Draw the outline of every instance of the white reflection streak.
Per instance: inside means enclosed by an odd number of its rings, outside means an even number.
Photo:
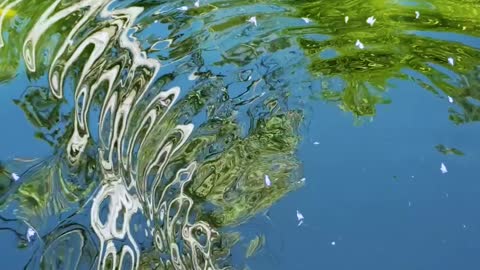
[[[41,37],[52,25],[73,14],[82,11],[81,18],[72,28],[56,53],[49,71],[49,82],[52,94],[59,99],[64,97],[63,84],[69,71],[85,52],[87,48],[93,47],[81,69],[81,73],[75,87],[74,129],[67,146],[69,159],[72,164],[79,160],[87,145],[90,137],[87,117],[94,95],[102,83],[108,82],[108,87],[101,109],[99,123],[99,160],[102,170],[102,181],[99,189],[92,201],[91,214],[91,225],[99,239],[100,247],[98,269],[104,269],[110,257],[114,268],[122,267],[125,256],[131,256],[134,270],[139,268],[140,249],[130,231],[130,221],[132,216],[143,209],[142,205],[146,206],[149,220],[154,221],[159,219],[166,223],[151,230],[159,250],[169,249],[173,266],[177,269],[185,269],[184,259],[192,262],[195,269],[206,268],[215,269],[211,259],[210,239],[215,232],[204,222],[189,223],[189,217],[194,201],[184,193],[184,186],[191,178],[197,166],[194,161],[184,169],[177,171],[175,178],[168,184],[157,192],[170,157],[182,147],[191,135],[194,128],[193,124],[179,125],[168,131],[166,136],[158,143],[155,157],[145,168],[146,175],[158,165],[159,168],[150,187],[146,178],[139,180],[143,185],[143,191],[138,184],[139,178],[134,169],[138,168],[139,159],[135,159],[134,152],[136,145],[141,149],[152,146],[145,143],[147,137],[155,126],[162,122],[180,94],[180,88],[176,87],[160,92],[145,106],[139,103],[147,101],[142,98],[155,80],[161,66],[159,61],[147,56],[136,39],[128,34],[136,19],[143,11],[143,7],[132,7],[109,11],[107,7],[111,0],[83,0],[56,12],[61,0],[56,0],[40,17],[29,33],[23,45],[23,54],[27,68],[33,73],[36,69],[35,57],[37,44]],[[66,50],[71,44],[81,27],[97,15],[107,21],[109,25],[83,39],[70,56]],[[127,51],[130,58],[127,67],[117,65],[107,69],[100,65],[99,61],[112,43]],[[108,199],[108,216],[104,224],[100,219],[101,205]],[[174,185],[180,185],[181,189],[172,198],[170,193],[166,198],[166,192]],[[196,238],[198,231],[206,235],[206,245],[202,246]],[[177,243],[179,232],[186,248],[180,248],[181,243]],[[122,172],[127,172],[130,182],[128,187]],[[169,135],[180,137],[179,141],[171,140]],[[117,228],[117,222],[120,218],[123,222],[121,228]],[[126,68],[126,77],[120,78],[122,70]],[[113,243],[119,239],[123,244],[118,247]],[[140,88],[133,88],[136,82],[140,82]],[[132,118],[140,116],[141,123]],[[136,81],[138,73],[143,74]],[[182,180],[186,174],[188,179]],[[145,130],[145,135],[139,135]]]

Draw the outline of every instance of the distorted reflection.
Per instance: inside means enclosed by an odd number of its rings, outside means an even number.
[[[30,85],[15,103],[37,131],[36,136],[49,144],[55,153],[49,158],[29,160],[11,160],[0,166],[0,208],[1,230],[15,231],[24,246],[35,246],[26,268],[91,269],[204,269],[242,268],[233,262],[236,255],[230,251],[241,239],[235,227],[261,212],[305,183],[296,153],[300,140],[299,133],[310,106],[305,101],[312,97],[335,103],[358,118],[375,116],[377,105],[390,103],[384,94],[392,78],[412,80],[438,96],[451,96],[458,105],[450,111],[450,119],[458,124],[480,120],[480,78],[478,37],[471,36],[472,44],[453,43],[445,33],[450,32],[467,35],[478,28],[478,19],[472,11],[460,18],[447,15],[452,9],[473,10],[470,1],[430,1],[438,7],[436,15],[426,7],[411,7],[396,1],[388,6],[378,1],[258,1],[253,5],[248,1],[210,1],[185,4],[181,1],[49,0],[2,0],[0,4],[0,83],[14,80],[24,69]],[[269,240],[258,236],[246,248],[247,257],[252,256]],[[460,150],[438,147],[439,151],[457,154]],[[298,225],[303,224],[304,216],[297,210]]]

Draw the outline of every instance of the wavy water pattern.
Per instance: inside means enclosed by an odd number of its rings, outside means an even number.
[[[409,80],[421,86],[435,98],[453,98],[458,106],[449,110],[450,119],[458,125],[480,120],[479,83],[478,18],[473,1],[431,1],[413,6],[402,1],[255,1],[199,1],[199,5],[178,1],[52,0],[2,0],[0,4],[0,76],[0,82],[13,80],[21,73],[29,85],[15,102],[36,130],[36,136],[52,147],[53,156],[29,161],[10,161],[0,167],[0,217],[6,230],[14,231],[24,246],[35,245],[35,250],[24,266],[29,269],[56,267],[63,269],[213,269],[243,268],[238,255],[231,250],[244,245],[249,258],[269,239],[257,237],[250,249],[235,229],[264,211],[304,183],[297,154],[301,131],[308,123],[312,106],[319,106],[318,100],[336,105],[360,122],[376,115],[378,106],[389,104],[388,90],[393,80]],[[29,227],[37,237],[33,244],[24,236]],[[467,36],[465,43],[444,33]],[[18,181],[12,179],[13,169],[23,172]],[[364,21],[374,14],[378,20],[371,26]],[[267,173],[273,184],[267,188],[263,180]],[[364,47],[354,46],[360,39]],[[460,16],[458,10],[469,10]]]

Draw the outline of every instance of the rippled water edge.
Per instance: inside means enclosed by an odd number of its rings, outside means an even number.
[[[196,269],[219,268],[229,265],[229,249],[240,239],[237,233],[229,233],[231,228],[265,209],[290,191],[301,186],[300,164],[295,155],[301,123],[308,108],[308,98],[320,98],[334,103],[358,117],[375,115],[377,104],[389,104],[384,93],[391,78],[412,79],[440,97],[451,96],[459,106],[451,109],[451,120],[460,124],[478,120],[478,47],[441,37],[442,32],[467,32],[477,42],[475,13],[448,19],[442,9],[428,12],[428,7],[421,8],[421,19],[432,17],[416,24],[414,8],[401,6],[377,17],[378,31],[364,22],[367,16],[386,8],[374,2],[345,1],[329,9],[326,1],[302,3],[284,1],[276,3],[213,2],[183,11],[180,3],[153,4],[148,2],[72,1],[38,1],[38,5],[21,1],[4,1],[2,10],[18,10],[16,14],[2,12],[4,45],[0,52],[11,75],[24,65],[30,80],[39,86],[31,86],[16,102],[39,131],[37,135],[57,149],[54,157],[40,162],[22,174],[19,182],[13,182],[8,171],[2,199],[2,217],[25,243],[27,227],[35,228],[39,247],[29,266],[63,264],[79,268],[96,265],[100,268],[112,268],[112,264],[136,268],[154,265],[159,268]],[[466,10],[470,2],[437,1],[436,6],[451,12],[457,6]],[[77,251],[59,255],[66,244],[74,242]],[[262,178],[266,172],[275,183],[267,189]],[[361,40],[366,48],[362,50],[355,48],[355,40]],[[245,22],[252,16],[256,16],[258,26]],[[455,65],[449,65],[448,57],[454,57]],[[440,32],[432,39],[432,28]],[[309,24],[301,17],[313,20]],[[13,80],[12,75],[1,80]]]

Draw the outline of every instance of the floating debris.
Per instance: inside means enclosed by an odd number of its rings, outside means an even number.
[[[311,21],[309,18],[303,17],[302,16],[302,20],[306,23],[309,24]]]
[[[364,44],[358,40],[357,40],[355,44],[355,46],[361,49],[364,49]]]
[[[335,240],[334,242],[333,240],[331,243],[332,246],[335,246],[336,244]]]
[[[318,145],[321,144],[317,141],[313,142],[314,145]]]
[[[306,178],[304,177],[305,178],[301,178],[300,181],[302,183],[306,182]]]
[[[415,19],[419,19],[420,15],[420,12],[419,11],[415,11]]]
[[[448,96],[447,95],[449,103],[453,103],[454,101],[452,97]]]
[[[271,181],[268,175],[265,175],[264,179],[265,185],[266,187],[270,187],[271,185]]]
[[[347,24],[349,20],[349,17],[347,16],[345,16],[345,23]]]
[[[247,20],[247,22],[254,24],[256,27],[257,25],[257,21],[255,16],[252,17]]]
[[[370,16],[372,17],[367,18],[366,22],[371,26],[373,26],[373,25],[376,21],[377,20],[373,17],[375,16]]]
[[[297,219],[299,222],[297,226],[299,226],[303,224],[304,218],[303,214],[298,210],[296,211]]]
[[[441,165],[440,169],[443,175],[444,174],[448,172],[448,171],[444,163],[441,163]]]
[[[177,10],[183,11],[187,11],[189,8],[187,6],[183,6],[176,9],[179,9]]]
[[[451,57],[448,58],[448,63],[452,66],[454,66],[454,59]]]
[[[32,241],[34,236],[35,236],[35,230],[33,230],[33,229],[29,227],[26,234],[27,241],[30,242]]]
[[[257,236],[253,239],[251,240],[246,252],[246,258],[248,258],[254,255],[264,246],[266,241],[265,236],[261,235],[262,236]]]
[[[21,178],[15,173],[11,173],[11,176],[14,181],[17,181]]]
[[[446,155],[451,154],[461,156],[465,155],[464,154],[464,153],[458,149],[454,148],[450,148],[445,146],[441,144],[438,145],[434,147],[441,153]]]
[[[200,5],[200,1],[198,0],[194,3],[194,6],[198,8]]]

